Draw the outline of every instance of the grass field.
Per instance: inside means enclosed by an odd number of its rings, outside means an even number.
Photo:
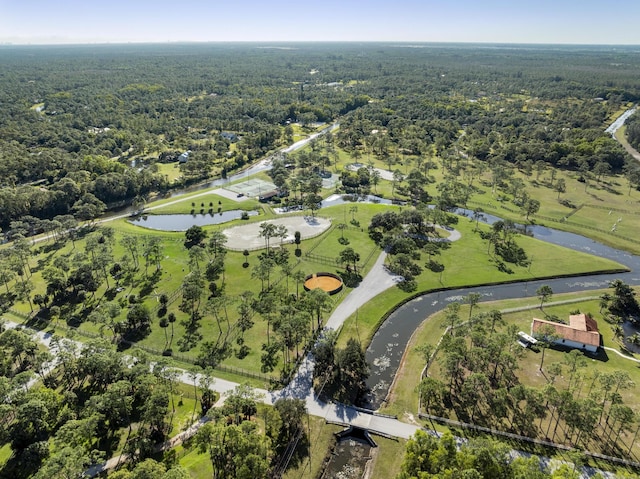
[[[0,447],[0,467],[2,467],[12,455],[12,451],[10,446],[11,445],[7,443]]]
[[[476,224],[463,217],[456,226],[463,236],[437,259],[446,266],[442,276],[425,270],[418,279],[418,290],[425,291],[437,288],[548,277],[557,274],[576,273],[617,268],[615,263],[550,245],[522,236],[517,240],[533,259],[530,267],[513,267],[513,274],[499,272],[487,252],[486,242],[473,231]],[[345,222],[349,227],[344,230],[334,227],[319,237],[304,241],[301,246],[302,254],[299,259],[294,256],[295,245],[285,245],[297,269],[307,274],[319,271],[339,272],[340,268],[335,262],[338,252],[346,246],[360,252],[362,262],[370,258],[361,271],[364,276],[380,252],[369,237],[366,228],[372,216],[388,208],[382,205],[360,204],[330,207],[322,210],[323,216],[331,218],[334,225]],[[170,295],[179,289],[183,278],[189,270],[183,234],[148,231],[130,224],[123,219],[108,223],[118,235],[125,233],[137,235],[143,243],[148,236],[162,237],[164,249],[161,275],[142,299],[153,313],[157,308],[160,294]],[[395,287],[359,309],[358,333],[354,329],[353,318],[344,325],[341,342],[359,333],[366,344],[380,321],[381,313],[391,311],[396,304],[409,296]],[[160,352],[169,347],[193,361],[198,351],[198,347],[179,347],[185,336],[187,315],[177,308],[179,299],[168,307],[178,318],[173,326],[174,340],[170,342],[170,330],[157,327],[157,319],[153,319],[152,330],[149,336],[140,341],[141,346]],[[225,289],[229,297],[236,298],[245,290],[259,292],[260,282],[251,277],[252,266],[256,264],[256,251],[247,256],[248,268],[244,268],[245,257],[241,253],[230,251],[225,262]],[[261,346],[266,335],[267,324],[257,316],[254,327],[244,335],[244,344],[250,348],[249,354],[242,360],[233,355],[225,361],[226,365],[251,371],[260,371]],[[78,241],[76,245],[68,244],[58,251],[46,252],[48,244],[39,245],[44,251],[34,265],[33,282],[36,292],[46,289],[41,270],[57,256],[71,255],[82,248],[84,242]],[[203,340],[214,340],[228,328],[225,324],[219,325],[209,314],[200,321],[199,333]],[[137,284],[117,293],[115,299],[124,301],[129,294],[138,294],[145,281],[141,270]],[[79,326],[82,331],[95,334],[99,332],[99,326],[85,321]],[[119,258],[127,254],[117,240],[114,245],[114,257]],[[280,283],[293,293],[298,285],[291,279]],[[23,313],[29,313],[29,304],[20,303],[14,308]],[[99,301],[106,290],[104,284],[96,293],[93,302]],[[227,199],[224,204],[232,208],[243,205]],[[230,304],[229,313],[234,317],[236,305]],[[304,254],[312,249],[315,256],[308,259]],[[339,240],[343,237],[349,241],[348,245],[340,245]],[[350,223],[354,219],[360,223],[359,229]],[[274,272],[274,281],[279,279],[282,273]],[[349,293],[347,288],[336,300]],[[224,226],[204,228],[210,231]],[[264,219],[276,217],[265,213]],[[191,207],[188,201],[178,205],[186,206]],[[122,316],[126,315],[127,308],[123,308]],[[327,259],[319,262],[318,257]]]
[[[549,172],[543,172],[538,179],[516,171],[515,175],[523,180],[530,195],[541,202],[540,212],[531,218],[537,222],[587,235],[605,243],[639,253],[640,242],[636,242],[636,233],[640,227],[640,192],[630,189],[626,179],[619,176],[605,177],[601,182],[579,183],[576,172],[559,172],[554,181],[563,178],[568,188],[559,196],[577,207],[570,208],[561,204],[552,186]],[[463,237],[435,259],[446,267],[441,275],[424,270],[418,278],[418,291],[519,280],[539,279],[560,274],[583,273],[615,269],[620,266],[609,261],[551,245],[523,236],[516,239],[533,261],[529,267],[512,266],[512,274],[497,270],[493,256],[487,253],[487,243],[474,231],[475,223],[466,218],[460,218],[456,227]],[[345,246],[338,241],[343,237],[365,259],[375,259],[379,251],[367,234],[367,227],[373,215],[391,207],[359,203],[322,209],[321,215],[332,219],[334,226],[344,222],[348,227],[342,231],[335,226],[319,237],[304,241],[301,246],[302,255],[296,259],[293,245],[285,245],[297,270],[309,273],[321,270],[339,271],[339,266],[332,261]],[[178,290],[189,269],[183,234],[148,231],[119,219],[105,225],[114,229],[117,237],[123,234],[134,234],[143,242],[151,236],[162,237],[164,259],[158,281],[150,285],[140,270],[136,282],[114,297],[124,303],[122,318],[127,314],[126,299],[131,293],[139,296],[142,288],[148,289],[141,299],[155,313],[160,293],[170,294]],[[385,410],[409,421],[417,411],[416,376],[422,368],[419,356],[412,350],[416,345],[435,340],[441,333],[440,320],[437,315],[424,322],[407,351],[403,368],[399,371],[391,401]],[[393,288],[359,308],[357,326],[354,317],[349,318],[341,330],[339,345],[343,346],[349,338],[359,336],[366,345],[385,315],[409,297],[409,293]],[[166,198],[146,206],[162,206],[152,214],[198,212],[202,209],[252,209],[259,206],[255,200],[237,201],[200,190],[176,199]],[[245,259],[241,253],[232,251],[227,254],[225,277],[226,293],[234,299],[247,289],[259,293],[259,282],[251,277],[251,269],[257,262],[257,252],[249,253],[248,268],[243,267]],[[521,222],[523,216],[504,193],[492,194],[486,173],[469,205]],[[255,372],[260,371],[261,346],[265,339],[268,324],[256,315],[255,326],[244,335],[244,342],[251,350],[243,360],[233,355],[223,364]],[[178,310],[179,298],[168,307],[179,318],[174,326],[174,340],[167,345],[170,331],[158,327],[158,320],[154,315],[151,334],[140,342],[141,346],[160,352],[169,346],[178,353],[179,340],[184,338],[186,314]],[[39,254],[32,262],[34,291],[45,291],[42,270],[58,256],[71,256],[84,247],[84,240],[80,240],[55,251],[48,242],[38,244]],[[381,440],[373,477],[392,477],[399,466],[403,443]],[[311,420],[312,436],[318,440],[312,444],[312,472],[319,470],[319,464],[333,438],[334,429],[316,418]],[[211,477],[210,465],[207,456],[189,452],[180,461],[189,466],[192,477]],[[537,371],[538,357],[528,350],[526,360],[520,372],[522,381],[541,385],[545,380]],[[358,161],[388,170],[389,165],[367,154],[357,160],[344,151],[338,151],[338,161],[329,168],[338,173],[346,164]],[[612,353],[606,362],[596,364],[601,370],[626,369],[640,382],[636,365]],[[199,332],[204,340],[215,339],[227,329],[208,314],[200,322]],[[572,309],[597,312],[597,302],[587,301],[579,304],[544,308],[550,313],[564,318]],[[175,433],[188,422],[193,405],[186,398],[175,416]],[[505,315],[506,320],[525,330],[531,318],[528,312]],[[406,173],[412,168],[416,158],[406,157],[389,169]],[[391,197],[394,189],[392,182],[382,180],[373,190],[386,197]],[[309,467],[304,462],[285,476],[291,479],[309,474]],[[537,299],[503,301],[499,307],[511,307],[528,303],[537,304]],[[90,334],[100,333],[99,326],[85,321],[78,328]],[[437,182],[443,178],[442,166],[436,160],[430,174]],[[95,305],[103,299],[106,289],[103,284],[87,305]],[[116,240],[113,250],[116,260],[126,255],[126,251]],[[276,217],[270,207],[263,207],[259,221]],[[614,345],[609,328],[605,324],[601,328],[606,344]],[[30,312],[29,304],[22,302],[15,305],[17,312],[26,314]],[[550,350],[544,362],[560,359],[562,353]],[[220,371],[219,376],[240,382],[247,379]],[[188,360],[194,359],[198,349],[193,347],[183,352]],[[220,226],[205,227],[208,232],[242,223],[237,221]],[[637,406],[640,399],[624,396],[630,405]],[[254,379],[249,381],[253,386],[266,387],[265,382]],[[360,271],[365,276],[373,261],[369,261]],[[289,280],[289,293],[295,292],[295,281]],[[312,249],[317,258],[306,258],[305,253]],[[338,301],[351,291],[348,287],[342,294],[334,298]],[[481,303],[480,310],[499,306]],[[236,304],[231,303],[228,309],[235,316]],[[268,176],[262,172],[255,177],[268,181]],[[424,253],[419,263],[423,265],[427,258]],[[427,189],[435,195],[435,187],[430,185]],[[180,172],[176,168],[164,174]],[[334,191],[323,191],[325,197]],[[0,464],[4,454],[0,449]]]
[[[241,209],[249,211],[261,207],[260,203],[256,200],[248,198],[244,201],[234,201],[219,195],[212,193],[207,194],[185,199],[176,203],[166,205],[148,212],[148,214],[192,214],[201,212],[206,213],[211,209],[216,213],[223,211]]]
[[[511,266],[513,270],[512,274],[498,271],[487,254],[487,244],[473,230],[476,224],[463,217],[456,227],[462,234],[462,238],[455,242],[436,259],[446,266],[441,279],[439,274],[425,269],[418,278],[418,291],[425,292],[440,288],[451,288],[519,280],[529,280],[540,279],[558,274],[575,274],[592,270],[607,270],[619,268],[618,264],[611,261],[548,244],[525,236],[519,236],[516,240],[533,260],[530,267]],[[366,345],[375,332],[384,313],[389,313],[401,302],[411,296],[396,287],[378,296],[359,309],[356,331],[355,315],[348,319],[343,327],[339,342],[344,343],[350,337],[360,336]],[[424,254],[422,264],[428,259]]]
[[[512,170],[514,179],[523,181],[524,188],[531,198],[540,201],[540,211],[530,218],[533,222],[591,237],[606,244],[640,254],[640,242],[634,232],[640,228],[640,191],[630,187],[628,180],[621,174],[608,175],[598,180],[591,178],[587,183],[579,182],[580,172],[557,169],[552,180],[551,168],[548,164],[546,169],[538,175],[536,171],[529,175],[517,169]],[[464,160],[458,180],[467,183],[471,181],[476,190],[471,196],[467,207],[472,208],[479,207],[489,213],[518,222],[525,222],[525,215],[511,202],[512,196],[499,188],[492,192],[490,171],[488,171],[470,181],[466,175],[473,165],[472,160]],[[418,158],[414,156],[399,156],[391,166],[366,151],[356,156],[338,149],[337,160],[330,165],[333,172],[338,173],[354,162],[393,171],[397,169],[405,174],[418,166]],[[426,191],[437,197],[436,185],[444,179],[444,170],[441,161],[436,157],[431,160],[429,175],[432,180]],[[375,189],[383,197],[392,197],[393,186],[391,181],[381,180]],[[559,179],[564,179],[567,191],[559,194],[554,187]],[[619,217],[623,217],[615,231],[611,231],[613,225]],[[420,161],[424,172],[426,161],[423,157]],[[561,199],[569,203],[572,207],[561,204]]]
[[[178,162],[171,162],[169,163],[156,163],[158,169],[158,173],[165,176],[170,184],[172,184],[183,176],[180,170]]]
[[[417,410],[417,395],[414,390],[419,381],[419,373],[425,365],[415,348],[422,344],[435,344],[443,333],[444,312],[442,311],[427,318],[416,331],[407,347],[405,355],[386,412],[401,415],[407,412],[414,414]],[[545,305],[544,312],[549,315],[555,315],[561,318],[568,318],[571,311],[579,310],[584,313],[589,312],[598,322],[604,345],[618,350],[626,356],[634,358],[614,339],[610,325],[604,320],[600,310],[598,297],[608,290],[596,290],[586,293],[578,293],[558,294],[553,296],[552,302],[567,302],[567,304]],[[517,324],[520,330],[529,331],[532,317],[545,317],[539,308],[540,300],[534,297],[493,302],[480,302],[475,310],[474,314],[495,309],[504,310],[516,308],[528,308],[523,312],[504,313],[503,317],[508,324]],[[539,373],[540,354],[527,349],[525,359],[521,365],[521,380],[541,385],[544,380]],[[623,369],[636,376],[640,382],[640,372],[636,363],[611,352],[606,352],[607,360],[603,362],[591,362],[606,370]],[[549,349],[545,357],[545,363],[550,363],[563,357],[563,352]],[[635,403],[637,398],[629,396],[627,399]],[[462,314],[467,309],[463,305]]]
[[[522,311],[502,314],[507,324],[515,324],[521,330],[529,332],[532,317],[543,317],[545,313],[566,319],[571,312],[578,310],[585,313],[591,313],[598,323],[605,347],[611,347],[621,352],[622,356],[607,350],[599,360],[590,360],[586,370],[587,379],[591,377],[596,369],[600,373],[610,373],[617,370],[627,371],[636,385],[640,380],[640,372],[637,362],[625,358],[634,356],[614,340],[612,329],[600,313],[598,296],[605,290],[589,292],[588,296],[583,293],[555,295],[552,301],[565,304],[549,304],[544,307],[544,313],[539,309],[539,302],[535,298],[479,303],[477,312],[488,311],[494,309],[532,308]],[[382,412],[390,414],[397,414],[401,420],[412,421],[418,412],[418,395],[416,390],[424,364],[421,354],[415,348],[424,344],[435,344],[443,333],[444,312],[442,311],[426,319],[415,332],[408,346],[391,393],[389,402]],[[520,360],[517,375],[522,384],[542,388],[548,381],[539,369],[541,353],[527,349]],[[637,410],[640,400],[637,396],[635,388],[628,390],[620,391],[625,404]],[[561,362],[566,353],[555,349],[548,349],[543,363],[547,366],[555,362]],[[562,388],[566,378],[560,377],[556,382],[556,386]],[[431,369],[431,373],[437,375],[440,367],[437,363]],[[597,450],[598,446],[594,443],[590,449]],[[636,447],[634,454],[640,453],[640,448]],[[440,431],[447,427],[436,425]],[[546,421],[540,426],[544,430]],[[427,427],[432,427],[435,423],[429,423]],[[627,434],[626,441],[631,440]],[[558,442],[563,442],[561,436]]]
[[[401,465],[404,459],[406,440],[398,440],[385,438],[373,435],[373,438],[379,447],[372,451],[372,459],[370,479],[389,479],[393,478],[399,473]]]

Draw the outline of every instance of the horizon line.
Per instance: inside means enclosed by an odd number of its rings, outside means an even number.
[[[504,45],[533,46],[577,46],[600,47],[640,47],[640,43],[596,43],[562,42],[526,42],[504,41],[478,41],[406,40],[176,40],[156,41],[152,40],[138,41],[122,41],[118,40],[108,41],[97,41],[27,42],[19,42],[0,40],[0,47],[15,46],[105,46],[128,45],[172,45],[181,44],[185,45],[192,44],[368,44],[435,45]]]

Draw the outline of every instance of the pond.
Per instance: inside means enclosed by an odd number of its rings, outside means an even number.
[[[204,214],[178,214],[156,215],[145,215],[128,220],[133,224],[154,230],[167,231],[185,231],[192,226],[204,226],[220,224],[232,221],[241,218],[245,210],[231,210],[218,213]],[[247,211],[249,216],[254,216],[259,213],[256,211]]]
[[[624,347],[629,351],[635,354],[640,353],[640,344],[635,344],[632,340],[632,336],[640,333],[640,327],[638,323],[630,320],[622,322],[622,327],[624,335]]]

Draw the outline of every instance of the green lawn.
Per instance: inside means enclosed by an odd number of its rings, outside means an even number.
[[[157,162],[156,164],[158,168],[158,174],[165,175],[170,185],[178,179],[182,177],[182,174],[180,170],[178,162],[162,163]]]
[[[492,310],[528,307],[533,308],[528,310],[503,314],[506,324],[516,324],[519,329],[528,332],[533,317],[544,317],[544,313],[566,319],[571,312],[578,310],[584,313],[590,313],[598,322],[604,345],[622,351],[626,355],[633,357],[614,340],[612,330],[599,311],[599,302],[596,298],[606,290],[583,293],[577,293],[554,295],[552,301],[571,301],[571,304],[546,305],[543,313],[539,308],[539,302],[534,298],[480,303],[474,313]],[[423,344],[435,344],[443,333],[444,313],[441,311],[426,319],[416,331],[407,348],[390,395],[390,399],[383,412],[397,415],[402,420],[411,423],[418,411],[418,396],[416,390],[424,364],[421,354],[416,351],[416,347]],[[600,360],[590,360],[585,372],[590,377],[596,368],[601,373],[610,373],[616,370],[626,371],[637,385],[640,380],[640,371],[636,362],[624,358],[611,351],[606,351]],[[541,353],[527,349],[519,363],[517,375],[522,383],[529,386],[542,387],[548,382],[539,369],[541,357]],[[640,405],[635,388],[628,390],[620,391],[625,404],[636,410]],[[548,366],[554,362],[562,362],[565,352],[549,349],[545,355],[544,364]],[[565,379],[561,377],[556,380],[557,387],[563,388]],[[439,369],[437,361],[430,371],[437,376]],[[465,316],[467,307],[462,305],[461,316]],[[441,430],[445,430],[444,426],[437,426]],[[598,449],[594,443],[593,450]],[[428,427],[434,426],[429,422]],[[626,440],[630,440],[629,434]]]
[[[2,467],[12,455],[12,451],[10,445],[7,443],[0,447],[0,467]]]
[[[240,209],[250,211],[261,207],[260,203],[257,200],[249,199],[240,202],[232,200],[216,194],[212,193],[196,197],[188,198],[183,201],[158,208],[148,212],[148,214],[196,214],[209,213],[210,209],[214,214],[221,212]],[[148,206],[154,206],[154,202]]]
[[[400,472],[400,468],[404,458],[406,444],[407,440],[397,440],[380,437],[376,435],[372,436],[378,447],[373,451],[372,468],[370,479],[392,479]]]
[[[536,297],[490,302],[481,302],[474,310],[474,314],[495,309],[533,308],[525,311],[503,314],[503,318],[509,323],[517,324],[522,331],[529,332],[532,317],[544,317],[544,312],[550,315],[556,315],[561,318],[567,318],[571,311],[590,312],[598,322],[604,345],[620,350],[620,344],[614,341],[611,328],[599,312],[599,302],[596,298],[607,290],[552,295],[551,301],[572,301],[572,303],[554,306],[545,305],[543,313],[538,309],[540,302]],[[421,344],[436,344],[443,332],[444,311],[440,311],[423,321],[412,337],[408,345],[391,394],[389,404],[384,408],[384,412],[402,417],[406,414],[417,414],[418,396],[415,389],[419,382],[419,377],[424,365],[421,355],[414,349]],[[521,363],[521,380],[533,384],[543,384],[538,369],[541,355],[527,349],[525,359]],[[640,379],[640,371],[635,362],[627,360],[611,352],[607,352],[608,361],[604,362],[591,362],[604,372],[622,368],[637,377],[636,384]],[[545,363],[549,364],[561,358],[564,353],[548,349],[545,356]],[[462,318],[468,313],[468,306],[462,304],[461,313]],[[634,403],[638,400],[630,396],[624,399]]]
[[[445,265],[441,281],[440,274],[425,269],[418,279],[418,291],[425,292],[441,288],[450,288],[522,280],[532,280],[564,274],[577,274],[592,271],[606,271],[622,267],[614,262],[546,243],[526,236],[518,236],[516,240],[533,260],[530,267],[521,267],[509,265],[513,270],[512,274],[498,271],[487,251],[487,243],[474,232],[475,223],[463,217],[455,227],[463,234],[460,240],[452,243],[450,248],[435,259]],[[358,312],[357,329],[354,315],[344,324],[339,342],[344,344],[349,337],[360,337],[367,344],[384,317],[383,314],[392,312],[399,303],[411,297],[414,293],[406,293],[397,288],[392,288],[361,307]],[[422,254],[421,266],[427,261],[427,255]]]
[[[557,170],[552,180],[550,164],[539,176],[535,170],[529,175],[513,168],[513,177],[522,180],[530,197],[540,201],[540,211],[530,218],[533,222],[591,237],[606,244],[640,254],[640,242],[635,241],[635,233],[640,227],[640,191],[629,188],[629,181],[620,174],[606,176],[598,180],[592,179],[586,184],[577,180],[581,174],[577,171]],[[474,178],[472,184],[476,190],[471,196],[468,204],[469,208],[481,207],[484,211],[518,222],[525,222],[524,214],[511,201],[511,195],[499,189],[492,193],[491,174],[487,169],[479,178]],[[331,167],[333,172],[338,173],[349,164],[356,162],[392,171],[399,169],[404,175],[418,166],[417,156],[401,156],[391,167],[367,151],[358,157],[338,149],[338,159]],[[432,159],[429,174],[433,181],[426,189],[432,196],[437,196],[436,185],[444,179],[442,162],[437,157]],[[386,197],[392,197],[392,181],[381,180],[377,188],[378,193]],[[467,159],[462,168],[459,181],[470,183],[463,173],[474,163]],[[560,178],[566,182],[566,191],[558,194],[554,186]],[[559,200],[565,200],[577,207],[583,207],[576,214],[573,208],[561,204]],[[611,228],[619,217],[624,218],[617,225],[616,231],[611,232]],[[421,160],[424,172],[425,159]]]
[[[517,241],[533,259],[531,267],[513,267],[513,274],[499,272],[487,252],[486,242],[474,231],[475,223],[466,218],[461,218],[456,227],[463,237],[436,259],[446,265],[442,275],[425,270],[418,278],[418,291],[427,291],[444,287],[451,288],[466,285],[539,278],[562,274],[576,273],[616,268],[615,263],[543,243],[525,236],[518,237]],[[300,270],[307,274],[322,270],[339,271],[341,267],[334,262],[338,252],[348,246],[361,253],[361,262],[370,259],[360,272],[365,275],[380,252],[367,234],[367,227],[373,215],[389,208],[383,205],[357,203],[322,209],[323,216],[330,218],[334,225],[345,222],[349,227],[343,231],[335,227],[318,237],[303,241],[301,245],[302,255],[299,259],[294,256],[295,245],[284,245],[295,265],[295,270]],[[116,238],[124,233],[136,235],[142,244],[147,237],[156,236],[163,239],[164,258],[161,277],[149,290],[143,301],[152,312],[156,310],[160,294],[171,294],[179,289],[183,278],[189,271],[183,233],[157,232],[136,227],[123,219],[108,223],[116,232]],[[356,332],[355,318],[351,318],[344,326],[340,342],[359,335],[366,344],[375,331],[384,313],[393,310],[395,306],[410,295],[394,287],[360,308]],[[186,313],[179,311],[179,299],[169,305],[169,311],[176,313],[177,319],[173,326],[174,340],[170,340],[171,330],[158,327],[158,319],[154,317],[150,335],[139,342],[141,346],[160,352],[170,346],[175,353],[183,354],[191,361],[196,357],[199,348],[195,344],[181,352],[180,342],[185,336]],[[226,293],[234,299],[247,289],[257,294],[261,283],[252,278],[251,274],[258,252],[251,252],[247,259],[249,268],[242,267],[245,259],[241,253],[231,251],[227,254],[225,277]],[[261,347],[267,333],[267,323],[256,315],[254,327],[243,336],[250,353],[242,360],[233,355],[223,363],[229,366],[259,372],[261,365]],[[83,240],[70,244],[57,251],[47,252],[48,243],[39,245],[43,252],[32,264],[34,271],[32,278],[36,291],[43,291],[45,286],[41,271],[59,255],[72,255],[83,247]],[[227,326],[224,321],[219,325],[211,315],[205,315],[199,323],[199,332],[204,340],[216,340],[220,334],[226,334]],[[140,288],[144,283],[144,263],[139,274],[138,283],[116,294],[116,300],[121,299],[126,307],[126,297],[131,294],[139,295]],[[99,326],[85,321],[80,326],[80,330],[95,334],[99,332]],[[114,245],[114,258],[120,258],[128,254],[117,240]],[[98,304],[107,289],[104,284],[89,303]],[[227,306],[230,319],[235,321],[237,304]],[[17,303],[15,309],[24,313],[29,313],[28,303]],[[312,248],[313,253],[328,260],[324,262],[304,256]],[[295,292],[297,285],[291,278],[288,282],[289,292]],[[349,245],[340,245],[341,236],[349,240]],[[276,270],[273,275],[274,282],[281,277],[281,273]],[[347,288],[336,300],[342,299],[351,290]],[[419,263],[423,266],[428,257],[423,254]],[[359,222],[360,228],[351,225],[353,218]],[[123,319],[128,310],[125,306],[121,314]],[[206,227],[210,231],[223,227]],[[149,274],[155,269],[152,264]]]

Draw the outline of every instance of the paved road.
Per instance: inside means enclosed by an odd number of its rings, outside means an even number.
[[[638,107],[634,105],[634,107],[626,111],[613,122],[605,131],[606,133],[610,133],[615,140],[619,142],[632,157],[639,161],[640,161],[640,153],[635,149],[627,142],[625,138],[620,138],[617,133],[619,129],[623,126],[626,120],[636,112]]]
[[[397,284],[402,278],[391,274],[384,266],[384,262],[387,254],[383,251],[378,257],[370,271],[363,279],[359,286],[351,291],[338,306],[327,321],[326,326],[327,329],[338,330],[346,320],[349,317],[356,312],[358,308],[365,304],[379,294]]]
[[[321,417],[328,421],[354,425],[394,437],[405,438],[412,436],[419,427],[390,418],[377,416],[371,413],[338,403],[327,403],[315,397],[312,386],[313,361],[310,354],[302,362],[296,375],[287,387],[278,391],[269,391],[262,389],[254,389],[264,404],[273,404],[278,398],[289,397],[305,400],[309,414]],[[375,262],[368,275],[364,278],[359,287],[352,290],[327,321],[327,328],[338,329],[351,314],[373,297],[396,284],[399,278],[388,272],[384,266],[385,253],[381,253]],[[216,378],[210,389],[223,395],[231,392],[237,387],[238,383]],[[93,467],[88,471],[95,475],[106,469],[114,467],[126,458],[117,457]],[[42,332],[34,332],[38,340],[49,347],[55,356],[57,350],[51,346],[52,335]],[[178,377],[181,382],[192,385],[194,380],[187,371],[181,370]],[[199,422],[189,431],[191,436],[204,422]],[[8,327],[18,327],[16,323],[6,322]],[[173,438],[169,443],[177,445],[177,441]],[[78,348],[82,347],[82,343],[77,343]],[[199,382],[199,374],[195,380]]]

